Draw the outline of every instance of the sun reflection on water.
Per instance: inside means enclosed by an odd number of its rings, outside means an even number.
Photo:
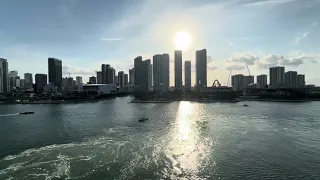
[[[197,107],[198,104],[193,104],[189,102],[181,101],[179,106],[175,121],[175,125],[174,130],[171,135],[172,139],[169,143],[166,155],[173,161],[175,171],[180,175],[193,176],[197,174],[201,168],[201,164],[203,159],[207,157],[208,146],[204,142],[200,135],[200,128],[196,125],[198,117],[194,111]]]

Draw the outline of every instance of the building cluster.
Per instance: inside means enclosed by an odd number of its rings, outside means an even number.
[[[73,77],[62,77],[62,61],[56,58],[48,57],[48,74],[36,74],[34,79],[32,73],[25,73],[23,79],[19,76],[17,71],[8,71],[8,61],[0,57],[0,93],[17,92],[33,91],[37,93],[81,91],[96,91],[100,93],[121,92],[145,92],[150,91],[165,92],[170,90],[170,59],[169,54],[155,54],[153,58],[144,60],[140,55],[134,59],[134,66],[127,75],[124,71],[119,71],[116,75],[116,70],[108,64],[101,64],[101,71],[97,71],[96,76],[92,76],[86,84],[83,83],[82,77],[78,76],[74,79]],[[267,75],[258,75],[255,83],[253,75],[246,76],[242,74],[232,75],[231,80],[232,88],[236,91],[251,87],[260,88],[291,88],[300,87],[305,85],[305,76],[294,71],[285,72],[285,67],[271,67],[269,75],[269,85],[267,82]],[[174,53],[174,90],[180,90],[191,89],[192,86],[191,81],[191,60],[184,61],[184,84],[183,81],[183,54],[181,50],[176,50]],[[207,87],[207,53],[206,49],[195,51],[195,87],[202,88]],[[101,91],[103,89],[106,91]]]
[[[275,89],[286,88],[294,88],[303,87],[306,85],[305,80],[305,75],[301,74],[300,73],[299,75],[297,71],[289,71],[285,72],[285,67],[271,67],[269,70],[269,83],[268,85],[267,78],[268,80],[267,75],[263,74],[262,75],[258,75],[256,79],[256,83],[255,84],[254,77],[255,76],[248,75],[250,76],[245,76],[242,74],[233,75],[231,78],[232,82],[232,85],[233,89],[237,91],[242,90],[246,88],[271,88]]]

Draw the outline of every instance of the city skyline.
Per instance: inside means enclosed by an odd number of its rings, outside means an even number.
[[[191,60],[192,72],[191,84],[195,85],[195,50],[207,49],[208,87],[217,78],[222,85],[226,85],[229,77],[229,69],[233,69],[232,74],[242,74],[247,75],[245,64],[249,65],[251,73],[255,75],[268,74],[269,67],[278,65],[285,66],[287,71],[295,70],[306,75],[306,83],[320,85],[320,80],[316,72],[320,68],[318,47],[320,41],[316,34],[320,27],[317,21],[320,16],[318,9],[320,5],[319,1],[312,0],[306,1],[287,0],[257,1],[252,0],[248,1],[196,1],[186,0],[182,2],[160,1],[142,1],[135,4],[123,1],[97,1],[90,3],[80,0],[57,1],[53,2],[49,1],[30,0],[26,3],[14,1],[0,1],[1,18],[11,16],[10,21],[0,18],[0,22],[7,25],[0,28],[0,56],[8,60],[9,71],[17,70],[21,76],[25,73],[40,73],[47,74],[47,57],[56,57],[63,60],[63,78],[70,73],[72,77],[81,76],[86,83],[90,76],[96,76],[95,71],[100,70],[102,64],[109,64],[117,71],[123,71],[128,74],[129,69],[133,68],[133,59],[140,55],[145,59],[151,59],[154,54],[170,53],[170,85],[174,86],[174,52],[177,48],[174,39],[176,32],[187,31],[191,36],[190,46],[183,51],[182,61]],[[154,11],[160,7],[167,9],[163,12]],[[161,28],[169,29],[166,33],[159,32]],[[138,13],[132,14],[130,9],[136,9]],[[118,7],[121,13],[114,10],[113,6]],[[184,85],[184,69],[182,75]],[[20,12],[15,14],[11,12]]]

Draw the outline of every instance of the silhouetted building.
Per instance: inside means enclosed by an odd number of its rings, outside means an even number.
[[[97,71],[97,84],[103,84],[102,81],[102,71]]]
[[[271,67],[269,71],[270,80],[270,84],[271,86],[276,85],[284,84],[285,82],[285,67]]]
[[[295,71],[289,71],[285,73],[285,84],[289,86],[290,87],[296,87],[298,82],[298,73]]]
[[[190,89],[191,87],[191,61],[185,61],[185,65],[184,69],[185,75],[185,88]]]
[[[207,53],[206,49],[202,49],[204,50],[200,50],[196,51],[196,83],[197,87],[207,87]]]
[[[231,80],[232,88],[236,91],[243,90],[245,87],[245,78],[243,74],[236,74],[238,75],[233,75],[231,78],[232,82]]]
[[[124,79],[124,72],[123,71],[119,71],[118,74],[118,83],[120,87],[124,87],[125,84]]]
[[[115,77],[115,69],[113,67],[109,67],[108,70],[108,79],[107,84],[116,84]]]
[[[45,74],[36,74],[35,77],[35,85],[36,87],[35,92],[38,93],[43,93],[43,89],[47,84],[47,75]]]
[[[128,74],[124,74],[124,84],[127,85],[128,85]]]
[[[0,59],[0,93],[8,93],[10,90],[10,85],[8,79],[8,64],[7,59],[1,58]]]
[[[89,80],[88,84],[97,84],[96,79],[96,77],[94,76],[90,77],[89,76]]]
[[[170,82],[169,75],[169,56],[168,54],[164,54],[162,55],[158,54],[153,56],[153,86],[155,91],[168,91],[169,87],[169,80]]]
[[[24,74],[25,84],[25,88],[32,88],[33,86],[33,77],[31,73],[26,73]]]
[[[134,68],[130,69],[129,70],[129,85],[134,85]]]
[[[305,86],[306,82],[305,81],[305,75],[301,74],[298,74],[297,79],[298,86]]]
[[[102,72],[101,77],[101,84],[107,84],[111,83],[109,81],[109,71],[108,73],[110,66],[109,64],[102,64],[101,67],[101,74]]]
[[[257,78],[257,83],[259,84],[260,88],[265,88],[267,85],[267,75],[263,74],[262,75],[258,75]]]
[[[57,91],[60,92],[61,92],[62,88],[62,61],[58,59],[54,58],[48,58],[48,68],[49,82],[57,87]]]
[[[151,65],[151,61],[149,60],[142,61],[142,57],[140,56],[139,56],[134,59],[134,86],[136,92],[142,91],[143,92],[149,91],[150,85],[150,74],[151,70],[150,69]]]
[[[180,50],[176,50],[174,53],[174,66],[175,72],[174,70],[175,78],[175,89],[177,90],[181,90],[182,86],[182,51]]]
[[[249,84],[253,84],[254,82],[254,76],[244,76],[244,86],[247,87],[248,87]]]

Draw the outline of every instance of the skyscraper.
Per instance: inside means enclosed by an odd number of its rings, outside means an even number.
[[[269,71],[270,81],[270,85],[275,85],[284,84],[285,82],[285,67],[271,67]]]
[[[305,75],[301,74],[298,74],[297,78],[298,86],[305,86],[306,82],[305,81]]]
[[[134,85],[134,68],[130,69],[129,70],[129,85]]]
[[[182,51],[180,50],[176,50],[174,53],[174,66],[175,72],[174,70],[175,78],[175,89],[177,90],[181,90],[182,86]]]
[[[258,75],[257,78],[257,83],[259,84],[260,88],[265,88],[267,84],[267,75],[263,74],[262,75]]]
[[[243,90],[245,86],[245,78],[243,74],[236,74],[238,75],[234,75],[231,77],[231,81],[232,87],[235,91]]]
[[[296,87],[298,82],[298,75],[297,71],[289,71],[285,73],[285,84],[291,87]]]
[[[124,72],[123,71],[119,71],[118,74],[118,82],[120,87],[124,87],[125,84],[124,79]]]
[[[16,71],[10,71],[9,76],[8,74],[9,80],[8,84],[9,82],[9,90],[14,87],[16,87],[16,80],[21,78],[18,76],[18,72]]]
[[[97,71],[97,84],[103,84],[102,81],[102,71]]]
[[[8,80],[8,63],[6,59],[2,58],[0,58],[0,93],[8,93],[10,90],[9,85],[10,87]]]
[[[141,85],[141,81],[143,77],[142,76],[142,72],[141,68],[142,64],[142,58],[143,57],[139,56],[135,58],[134,61],[134,84],[135,86],[139,86]]]
[[[247,87],[248,87],[249,84],[254,83],[254,76],[252,76],[248,75],[250,76],[244,76],[244,86]]]
[[[116,84],[115,79],[115,69],[114,68],[109,66],[108,69],[108,74],[107,72],[108,76],[108,79],[107,84]]]
[[[94,76],[90,77],[89,76],[89,80],[88,84],[96,84],[96,77]]]
[[[169,87],[169,55],[167,54],[161,54],[163,55],[158,54],[153,56],[153,87],[155,91],[168,91]]]
[[[26,73],[24,74],[25,84],[25,88],[32,88],[33,86],[33,77],[31,73]]]
[[[109,79],[110,81],[109,76],[109,75],[108,71],[110,67],[110,65],[108,64],[102,64],[101,67],[101,74],[102,72],[101,77],[101,84],[110,84]]]
[[[124,85],[128,85],[128,74],[124,74]]]
[[[204,50],[200,50],[196,51],[196,83],[197,87],[207,87],[207,53],[206,49],[202,49]]]
[[[45,74],[36,74],[35,77],[35,83],[36,87],[35,92],[38,93],[43,93],[43,89],[47,84],[47,75]]]
[[[58,59],[54,58],[48,58],[48,66],[49,82],[57,87],[58,92],[61,92],[62,88],[62,61]]]
[[[184,71],[185,73],[185,88],[190,89],[191,87],[191,61],[185,61]]]
[[[76,76],[76,84],[78,85],[83,83],[82,78],[81,76]]]

